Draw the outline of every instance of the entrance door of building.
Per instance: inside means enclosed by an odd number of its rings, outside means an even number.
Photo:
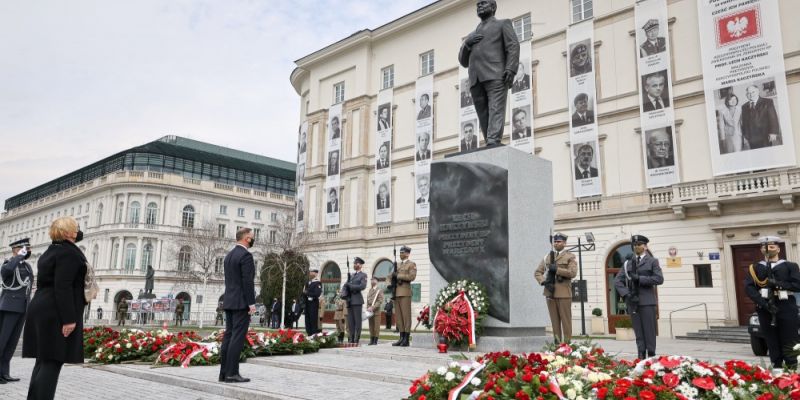
[[[755,304],[747,295],[744,288],[744,279],[749,273],[749,266],[762,260],[764,256],[762,256],[759,243],[750,245],[732,246],[734,275],[735,280],[738,320],[740,326],[744,326],[748,325],[750,316],[755,312]],[[785,256],[785,245],[781,243],[781,256]]]

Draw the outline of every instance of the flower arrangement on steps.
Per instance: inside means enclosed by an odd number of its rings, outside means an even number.
[[[460,280],[449,284],[438,293],[434,307],[436,311],[433,317],[433,329],[436,335],[444,337],[450,346],[460,346],[467,345],[471,348],[474,348],[481,333],[484,319],[488,312],[489,304],[485,288],[481,283],[465,280]]]

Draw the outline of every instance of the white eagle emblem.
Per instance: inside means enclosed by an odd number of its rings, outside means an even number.
[[[741,16],[729,21],[726,26],[729,33],[731,37],[736,38],[743,36],[746,32],[749,24],[749,19],[745,16]]]

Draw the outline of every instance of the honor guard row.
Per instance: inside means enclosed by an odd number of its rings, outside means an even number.
[[[31,256],[29,239],[25,238],[11,243],[12,256],[9,260],[5,261],[0,269],[0,286],[2,290],[0,294],[0,384],[19,381],[19,379],[10,376],[10,362],[18,343],[25,319],[26,312],[29,301],[33,278],[32,268],[26,260]]]

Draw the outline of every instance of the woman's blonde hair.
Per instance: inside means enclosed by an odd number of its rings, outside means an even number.
[[[52,241],[61,241],[65,240],[69,237],[71,233],[77,232],[78,228],[78,222],[74,218],[69,216],[61,217],[53,221],[49,229],[49,235]]]

